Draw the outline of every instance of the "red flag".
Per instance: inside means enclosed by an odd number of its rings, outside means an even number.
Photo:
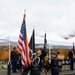
[[[17,46],[19,49],[19,51],[22,55],[22,60],[21,58],[22,64],[23,66],[28,67],[28,66],[30,63],[29,51],[27,38],[26,29],[25,16],[25,12],[24,15],[23,21],[21,27],[20,33],[18,41],[18,46]]]

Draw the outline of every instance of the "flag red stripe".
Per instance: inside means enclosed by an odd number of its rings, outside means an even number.
[[[27,41],[26,28],[25,19],[23,19],[23,22],[21,28],[19,37],[18,42],[18,46],[17,46],[19,49],[22,55],[22,65],[27,67],[28,66],[30,62],[29,53],[28,42]]]
[[[20,50],[19,46],[16,47],[19,49],[19,53],[22,53],[21,48]]]
[[[20,49],[21,51],[22,49],[22,44],[19,40],[18,43],[18,45]]]
[[[27,63],[27,55],[26,50],[27,52],[26,47],[27,46],[23,46],[23,51],[22,49],[23,52],[21,53],[24,53],[22,59],[23,57],[23,61],[26,65],[24,66],[28,66]],[[26,45],[26,40],[24,40],[23,45]]]
[[[21,35],[19,35],[18,46],[17,46],[19,49],[21,53],[22,51],[22,39]]]
[[[28,55],[29,55],[28,52],[29,49],[28,48],[27,37],[26,38],[25,42],[26,44],[26,55],[27,59],[26,60],[28,63],[29,66]]]

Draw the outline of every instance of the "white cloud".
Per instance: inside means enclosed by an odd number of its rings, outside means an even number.
[[[32,33],[33,27],[34,26],[36,33],[38,33],[40,36],[42,33],[42,36],[44,32],[47,31],[48,33],[52,32],[56,33],[60,35],[66,35],[72,33],[74,30],[75,32],[74,24],[75,26],[75,1],[73,0],[32,0],[34,1],[28,0],[15,0],[9,1],[11,0],[4,1],[6,0],[1,0],[0,5],[0,35],[5,35],[7,32],[9,36],[12,32],[15,33],[14,36],[18,36],[17,33],[20,29],[22,22],[24,10],[26,7],[26,25],[29,33]]]

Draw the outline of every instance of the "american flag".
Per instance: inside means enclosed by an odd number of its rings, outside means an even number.
[[[21,58],[22,64],[23,66],[28,67],[28,66],[30,63],[29,51],[27,38],[26,29],[25,17],[24,15],[23,21],[21,27],[20,33],[18,41],[18,43],[17,47],[18,47],[20,52],[22,55],[22,60]]]

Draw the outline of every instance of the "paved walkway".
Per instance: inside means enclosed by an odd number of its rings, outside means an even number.
[[[75,71],[74,69],[74,71],[66,70],[65,71],[61,71],[59,75],[74,75]],[[7,69],[2,69],[4,70],[0,70],[0,75],[9,75],[7,73]],[[21,75],[21,73],[17,72],[19,73],[11,73],[11,75]],[[41,75],[47,75],[51,75],[49,71],[47,74],[45,73],[41,73]]]

